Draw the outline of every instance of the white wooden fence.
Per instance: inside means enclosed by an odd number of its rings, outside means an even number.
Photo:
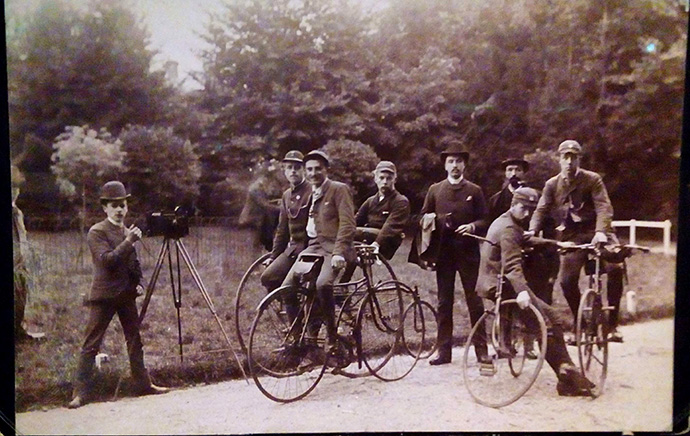
[[[615,227],[629,227],[629,244],[636,244],[636,227],[653,228],[662,228],[664,233],[663,236],[664,254],[668,255],[672,254],[671,249],[671,220],[659,221],[642,221],[631,219],[633,220],[619,221],[614,220],[611,224]]]

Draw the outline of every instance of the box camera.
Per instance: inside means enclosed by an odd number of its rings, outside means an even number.
[[[145,236],[163,236],[167,238],[178,239],[188,235],[189,233],[189,220],[187,215],[179,207],[173,212],[153,212],[146,216],[146,225]]]

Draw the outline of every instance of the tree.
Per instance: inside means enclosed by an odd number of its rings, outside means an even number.
[[[31,166],[34,173],[50,173],[50,144],[67,126],[84,125],[100,126],[115,134],[128,123],[150,124],[165,118],[167,101],[172,91],[164,82],[164,72],[151,72],[151,62],[155,52],[146,49],[149,43],[147,30],[121,0],[110,0],[90,3],[84,12],[64,1],[42,0],[35,11],[27,16],[10,16],[7,37],[7,53],[10,143],[12,154],[23,159],[19,166],[24,170]],[[32,193],[27,191],[25,200],[31,200]],[[29,136],[37,138],[30,147]]]
[[[65,132],[57,137],[53,147],[55,151],[51,158],[53,162],[52,169],[61,193],[71,201],[78,200],[81,210],[79,214],[81,235],[85,235],[86,221],[100,212],[100,205],[95,200],[100,186],[109,180],[118,179],[124,168],[124,158],[125,154],[122,150],[122,143],[103,128],[97,131],[86,126],[68,126]],[[78,259],[83,260],[84,244],[81,244]]]
[[[356,205],[363,203],[366,198],[371,195],[371,190],[375,188],[372,173],[379,159],[372,147],[357,141],[347,140],[331,140],[321,149],[329,156],[330,166],[328,172],[330,178],[347,184],[351,189],[354,201]]]
[[[199,160],[190,141],[184,139],[175,135],[171,128],[137,126],[133,125],[124,129],[118,137],[126,154],[125,162],[126,170],[123,175],[131,189],[132,194],[138,200],[141,211],[172,210],[177,206],[192,207],[199,193],[198,182],[201,170]]]

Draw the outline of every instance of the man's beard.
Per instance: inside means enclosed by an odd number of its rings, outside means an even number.
[[[512,176],[509,180],[509,184],[515,189],[524,186],[524,182],[516,176]]]

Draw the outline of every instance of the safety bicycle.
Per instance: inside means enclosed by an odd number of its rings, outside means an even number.
[[[473,327],[465,345],[462,368],[464,381],[469,392],[477,403],[494,408],[506,406],[516,401],[530,389],[537,377],[545,359],[547,344],[547,329],[545,321],[539,310],[531,303],[524,310],[519,307],[516,300],[505,294],[505,273],[503,263],[497,279],[496,299],[492,307],[488,308]],[[478,357],[474,350],[474,343],[480,335],[486,338],[488,355]],[[464,235],[495,246],[496,244],[483,237],[470,234]]]
[[[294,267],[294,283],[282,286],[269,294],[259,304],[249,335],[247,349],[250,372],[259,390],[267,397],[278,402],[291,402],[305,397],[314,389],[329,367],[333,373],[350,377],[374,376],[385,381],[399,380],[409,373],[420,358],[430,355],[435,347],[435,338],[427,335],[427,328],[436,330],[436,314],[430,304],[420,299],[417,290],[395,279],[391,268],[372,245],[356,244],[358,270],[353,281],[334,284],[333,293],[336,306],[337,346],[335,352],[327,348],[326,321],[316,294],[315,283],[324,260],[324,256],[300,254]],[[383,266],[394,278],[375,282],[374,271]]]
[[[614,263],[620,263],[637,252],[650,252],[648,247],[631,244],[595,244],[590,243],[563,247],[558,250],[564,252],[582,250],[588,253],[588,259],[585,265],[585,272],[588,277],[588,287],[582,292],[578,309],[576,324],[575,335],[579,364],[583,375],[595,385],[588,390],[592,397],[598,397],[603,391],[607,375],[608,361],[608,346],[610,329],[609,314],[613,307],[609,304],[607,290],[602,281],[602,276],[605,272],[602,268],[602,260]]]

